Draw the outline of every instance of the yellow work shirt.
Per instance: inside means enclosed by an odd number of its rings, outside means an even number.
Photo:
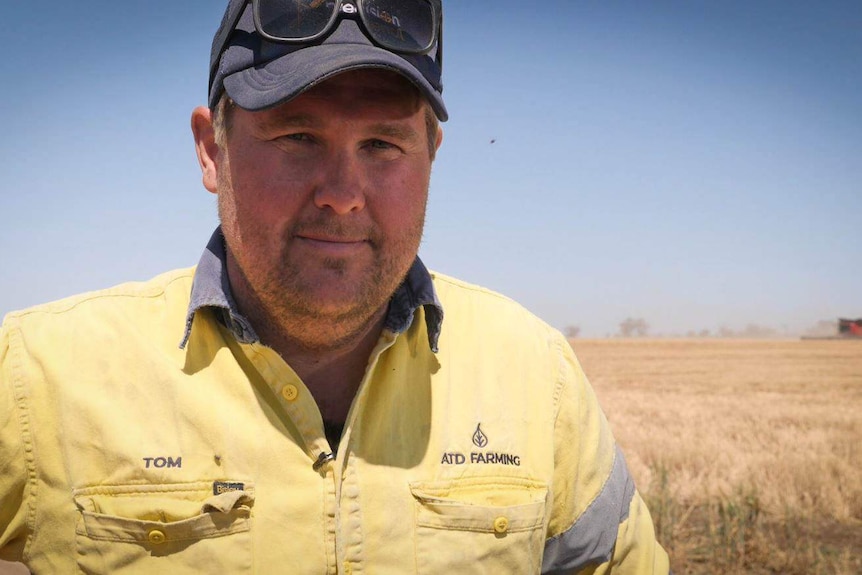
[[[209,307],[196,312],[185,347],[179,348],[195,272],[191,269],[167,273],[145,283],[127,284],[8,314],[0,332],[0,558],[25,562],[35,574],[248,573],[332,574],[567,573],[668,573],[667,556],[654,539],[653,527],[593,393],[565,338],[509,299],[441,275],[430,274],[446,315],[436,354],[430,347],[422,306],[403,334],[384,329],[352,406],[335,459],[330,461],[321,415],[308,389],[279,354],[260,343],[241,343]]]

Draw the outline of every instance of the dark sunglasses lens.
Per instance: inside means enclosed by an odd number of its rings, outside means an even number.
[[[259,0],[258,5],[258,16],[260,21],[261,31],[270,36],[283,39],[299,39],[312,37],[324,31],[334,13],[336,2],[332,0]]]
[[[374,39],[386,48],[408,52],[423,52],[433,45],[436,36],[435,23],[435,11],[428,0],[364,0],[361,5],[363,21]]]

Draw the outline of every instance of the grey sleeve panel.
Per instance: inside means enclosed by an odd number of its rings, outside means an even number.
[[[616,542],[619,525],[628,518],[631,501],[635,492],[634,482],[629,473],[621,450],[617,445],[611,473],[600,493],[568,530],[547,540],[545,546],[541,574],[546,575],[562,575],[575,572],[590,564],[598,564],[610,561]]]

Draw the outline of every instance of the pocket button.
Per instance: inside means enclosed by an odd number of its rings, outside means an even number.
[[[292,402],[296,400],[299,394],[298,388],[292,384],[288,384],[283,387],[281,392],[283,397],[289,402]]]
[[[507,532],[509,524],[508,518],[501,516],[495,519],[493,524],[495,532],[499,534],[503,534]]]
[[[161,531],[156,529],[152,529],[148,534],[148,540],[151,544],[156,545],[163,544],[166,540],[166,535]]]

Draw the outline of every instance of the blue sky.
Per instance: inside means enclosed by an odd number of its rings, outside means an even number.
[[[430,267],[508,294],[556,327],[579,325],[586,336],[612,335],[625,317],[643,317],[658,334],[761,324],[790,333],[803,331],[819,320],[862,314],[862,3],[855,1],[635,1],[445,2],[445,96],[450,117],[434,171],[422,257]],[[188,124],[191,108],[205,101],[209,47],[224,6],[215,0],[46,2],[7,2],[0,12],[0,79],[0,313],[196,263],[216,220],[215,199],[201,187]]]

